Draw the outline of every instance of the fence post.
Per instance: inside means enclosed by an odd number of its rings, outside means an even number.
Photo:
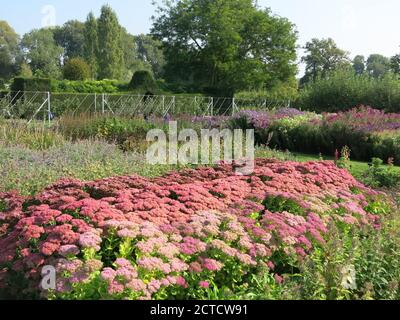
[[[104,115],[105,111],[105,95],[106,94],[102,93],[102,112]]]
[[[51,117],[52,119],[51,114],[51,96],[50,92],[47,92],[47,102],[48,120],[50,124],[51,122]]]
[[[232,101],[232,116],[236,115],[235,114],[235,99],[233,96]]]
[[[177,97],[173,96],[173,103],[172,114],[175,114],[176,102],[176,98]]]
[[[211,115],[212,116],[214,116],[214,99],[212,96],[210,99],[210,103],[211,109],[210,107]]]
[[[95,115],[97,112],[97,95],[95,92],[94,96],[95,94],[94,99],[94,103],[95,111]]]

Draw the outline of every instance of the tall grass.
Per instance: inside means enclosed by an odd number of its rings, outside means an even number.
[[[0,140],[4,146],[22,145],[35,150],[45,150],[54,146],[59,146],[65,143],[65,138],[53,128],[44,123],[44,122],[28,124],[24,121],[20,120],[0,120]]]

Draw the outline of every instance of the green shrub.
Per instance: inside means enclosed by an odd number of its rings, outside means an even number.
[[[153,92],[157,91],[157,84],[150,72],[146,70],[141,70],[143,71],[136,71],[133,76],[129,85],[130,88],[134,90],[139,90],[147,92]]]
[[[382,300],[391,299],[398,300],[400,296],[399,280],[400,276],[400,242],[398,237],[399,227],[399,220],[397,215],[382,218],[381,227],[362,229],[358,231],[353,228],[332,228],[324,248],[319,248],[301,265],[301,273],[285,282],[285,289],[292,293],[291,297],[296,299],[317,300],[332,299],[369,300],[373,299]]]
[[[296,102],[296,106],[302,109],[323,112],[334,112],[347,110],[359,105],[368,105],[381,110],[400,112],[400,81],[397,76],[390,73],[381,78],[376,79],[366,74],[360,75],[356,75],[353,70],[340,70],[334,72],[323,78],[319,78],[314,82],[308,83],[300,92],[300,97]]]
[[[383,166],[383,160],[377,158],[373,158],[370,166],[363,178],[363,181],[368,185],[375,187],[385,187],[390,188],[399,186],[400,182],[400,174],[394,170],[392,163],[388,166]]]
[[[115,93],[127,90],[127,84],[123,82],[116,80],[109,80],[93,81],[89,80],[79,81],[75,81],[65,80],[61,81],[53,80],[52,83],[52,91],[59,93]]]
[[[75,80],[73,81],[84,80],[90,78],[91,73],[90,68],[86,61],[80,58],[74,58],[67,61],[64,66],[63,71],[64,78],[68,80]]]

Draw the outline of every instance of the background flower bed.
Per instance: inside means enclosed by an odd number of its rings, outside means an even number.
[[[319,115],[312,113],[302,113],[295,109],[283,109],[276,112],[242,112],[230,120],[230,127],[246,129],[251,128],[255,129],[256,142],[260,144],[267,144],[273,148],[313,154],[333,155],[336,150],[340,150],[347,145],[351,150],[352,159],[363,161],[370,161],[373,157],[382,159],[386,162],[389,158],[393,158],[396,164],[400,164],[400,137],[398,131],[400,127],[400,118],[398,114],[387,113],[367,107],[362,106],[348,111],[335,114],[325,114]]]
[[[15,193],[1,194],[0,253],[2,295],[17,297],[39,297],[40,268],[45,265],[54,265],[58,272],[57,291],[41,297],[72,299],[96,299],[107,298],[120,299],[213,298],[234,297],[248,293],[248,288],[253,286],[263,293],[263,298],[282,295],[284,275],[295,277],[300,272],[305,261],[328,245],[330,232],[339,228],[345,235],[352,232],[374,233],[382,226],[381,218],[391,210],[380,194],[365,187],[344,170],[338,168],[331,162],[311,162],[303,164],[270,160],[258,160],[254,174],[250,176],[237,176],[230,165],[175,172],[160,178],[148,179],[137,176],[124,176],[89,182],[65,180],[51,186],[34,197],[22,197]],[[347,292],[343,285],[340,293]],[[355,288],[353,294],[360,294]]]

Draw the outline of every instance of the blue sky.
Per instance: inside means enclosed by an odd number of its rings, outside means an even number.
[[[350,52],[352,56],[359,54],[381,53],[390,56],[400,51],[400,21],[398,17],[400,10],[400,0],[333,0],[329,1],[323,0],[259,0],[259,6],[269,6],[275,13],[288,18],[297,25],[299,33],[299,44],[302,45],[312,38],[332,37],[340,47]],[[56,24],[61,24],[70,19],[84,20],[88,12],[93,10],[97,16],[103,3],[109,3],[118,14],[121,24],[127,28],[132,34],[136,34],[148,32],[151,26],[151,17],[154,13],[154,7],[151,0],[15,0],[2,0],[0,15],[0,20],[7,20],[20,35],[32,29],[40,27],[45,16],[41,11],[47,9],[48,4],[55,7]]]

